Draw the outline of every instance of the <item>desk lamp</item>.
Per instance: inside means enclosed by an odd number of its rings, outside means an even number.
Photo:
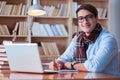
[[[31,34],[33,22],[33,18],[36,16],[38,16],[46,14],[46,12],[40,4],[40,1],[38,0],[33,0],[33,4],[28,10],[28,15],[32,17],[31,18],[28,24],[28,35],[27,39],[28,37],[28,42],[31,43]]]

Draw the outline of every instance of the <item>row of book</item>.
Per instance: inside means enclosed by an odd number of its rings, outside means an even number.
[[[27,14],[27,10],[28,10],[26,5],[22,3],[16,5],[14,4],[6,4],[6,1],[0,1],[0,15],[26,15]],[[46,11],[48,13],[43,16],[69,16],[70,10],[70,6],[71,5],[67,4],[58,3],[57,6],[49,5],[44,5],[43,7]],[[102,18],[106,18],[107,16],[107,11],[108,13],[107,8],[97,8],[98,12],[98,16],[101,18],[102,16]],[[76,17],[76,11],[79,6],[81,6],[81,4],[76,3],[78,2],[73,2],[72,5],[72,11],[73,17],[77,18]]]
[[[22,3],[18,4],[7,4],[7,2],[5,1],[0,1],[0,15],[26,15],[27,9],[26,5]]]
[[[16,22],[16,24],[13,30],[17,32],[15,33],[18,35],[27,35],[28,33],[28,23],[25,21],[19,21],[21,22]]]
[[[97,7],[98,15],[99,18],[107,18],[108,10],[107,8]],[[76,18],[76,13],[75,13],[77,9],[77,8],[81,6],[81,4],[76,3],[78,2],[73,2],[72,5],[73,6],[72,9],[72,13],[74,18]]]
[[[44,54],[42,55],[60,55],[60,53],[57,45],[56,42],[41,42],[41,44],[43,51]]]
[[[34,22],[32,28],[32,35],[35,36],[68,36],[68,33],[66,29],[64,24],[52,24],[54,25],[46,24],[41,24],[37,22]],[[15,26],[13,30],[13,32],[16,32],[16,35],[27,35],[28,33],[28,23],[25,21],[19,21],[21,22],[16,22]],[[8,25],[0,25],[0,35],[11,35],[9,30],[7,26]]]
[[[28,34],[28,30],[27,23],[26,21],[19,21],[21,22],[16,22],[15,26],[13,30],[13,31],[17,33],[17,35],[27,35]],[[7,25],[0,25],[0,35],[11,35],[10,31],[9,30]]]
[[[34,22],[32,28],[32,35],[35,36],[68,36],[68,33],[66,29],[64,24],[56,24],[52,25],[48,24],[41,24],[37,22]]]
[[[0,15],[26,15],[27,13],[27,9],[28,11],[27,7],[28,9],[27,5],[23,4],[24,3],[16,4],[7,4],[7,2],[5,1],[0,1]],[[69,10],[70,12],[69,5],[67,4],[58,3],[57,6],[49,5],[45,5],[44,4],[43,9],[46,10],[47,14],[43,16],[69,16]]]
[[[69,4],[66,4],[58,3],[57,6],[49,5],[51,6],[46,6],[46,5],[42,7],[46,10],[47,13],[46,16],[69,16],[70,9],[68,8],[70,8]]]

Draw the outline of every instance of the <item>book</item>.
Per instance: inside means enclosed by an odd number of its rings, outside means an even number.
[[[7,58],[7,56],[5,52],[0,52],[0,58]]]
[[[51,28],[50,25],[51,24],[44,24],[44,27],[49,36],[54,36],[54,33],[53,33]]]
[[[104,8],[103,11],[102,17],[105,18],[107,17],[107,8]]]
[[[64,34],[61,29],[60,26],[60,24],[56,24],[54,25],[56,29],[57,32],[58,30],[59,36],[64,36]]]
[[[0,70],[0,73],[10,73],[10,72],[9,68],[8,70]]]
[[[9,66],[6,66],[0,65],[0,70],[10,70]]]
[[[0,27],[0,34],[3,35],[5,34],[3,29],[1,24]]]
[[[8,7],[7,11],[8,10],[6,15],[9,15],[7,16],[11,15],[11,13],[13,5],[10,5],[9,3]]]
[[[58,48],[56,42],[52,42],[51,45],[51,46],[53,50],[53,54],[58,55],[60,55],[59,49]]]
[[[7,61],[6,63],[2,61],[0,61],[0,66],[9,66],[9,63]]]
[[[45,29],[44,24],[39,24],[39,28],[38,26],[39,30],[39,35],[42,36],[48,36],[48,34]]]
[[[0,65],[9,65],[8,61],[4,61],[0,60]]]
[[[18,6],[18,10],[17,15],[21,15],[22,9],[23,4],[21,2]]]
[[[6,57],[8,56],[4,53],[6,52],[0,52],[0,58],[2,57]]]
[[[5,57],[1,57],[0,60],[1,61],[7,61],[9,60]]]
[[[46,55],[60,55],[60,53],[58,48],[56,42],[41,42],[42,47],[45,54]]]
[[[10,33],[8,29],[7,25],[2,25],[2,28],[4,32],[4,35],[10,35]]]
[[[52,16],[57,16],[59,9],[55,7],[51,15]]]
[[[25,14],[26,10],[25,12],[26,8],[26,5],[23,4],[22,8],[21,15],[25,15]]]
[[[56,7],[52,5],[50,6],[49,7],[48,12],[49,10],[48,15],[48,16],[52,16],[52,14],[55,8]]]
[[[103,13],[103,8],[97,8],[98,13],[98,17],[101,18]]]
[[[41,42],[41,45],[44,52],[44,55],[48,55],[49,51],[48,50],[45,42]]]
[[[77,2],[73,2],[72,5],[72,12],[73,16],[72,14],[73,18],[76,18],[77,17],[75,11],[76,13],[76,11],[78,7],[78,3]]]
[[[25,21],[23,21],[23,34],[21,35],[27,35],[28,33],[28,29],[27,22]]]
[[[44,55],[44,54],[43,50],[41,46],[38,47],[40,55]]]
[[[4,45],[0,45],[0,53],[4,53],[5,51]]]
[[[1,5],[0,14],[3,15],[4,15],[3,11],[4,11],[6,3],[6,1],[2,1]]]
[[[32,35],[34,36],[38,36],[40,34],[38,33],[39,29],[38,31],[39,23],[37,22],[33,22],[32,29]]]
[[[55,26],[56,25],[51,25],[51,29],[55,37],[56,36],[60,36],[60,35]]]
[[[63,7],[63,6],[64,5],[59,3],[59,8],[58,6],[59,10],[57,16],[61,16],[62,11]]]
[[[68,36],[68,33],[64,25],[63,24],[59,24],[60,26],[61,31],[63,32],[64,36]]]
[[[11,15],[15,15],[15,9],[16,5],[13,5],[11,12]]]

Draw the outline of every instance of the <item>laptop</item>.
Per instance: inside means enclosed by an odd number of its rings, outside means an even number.
[[[26,72],[41,73],[56,73],[59,71],[55,70],[44,70],[42,64],[39,51],[38,48],[38,47],[37,43],[4,43],[5,48],[8,60],[9,66],[11,71],[18,72]]]

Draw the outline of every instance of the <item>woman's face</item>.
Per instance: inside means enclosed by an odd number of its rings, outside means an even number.
[[[78,14],[78,24],[82,31],[84,31],[86,34],[87,35],[91,34],[89,33],[92,32],[96,25],[98,20],[98,16],[96,17],[90,12],[87,10],[83,9],[79,11]]]

